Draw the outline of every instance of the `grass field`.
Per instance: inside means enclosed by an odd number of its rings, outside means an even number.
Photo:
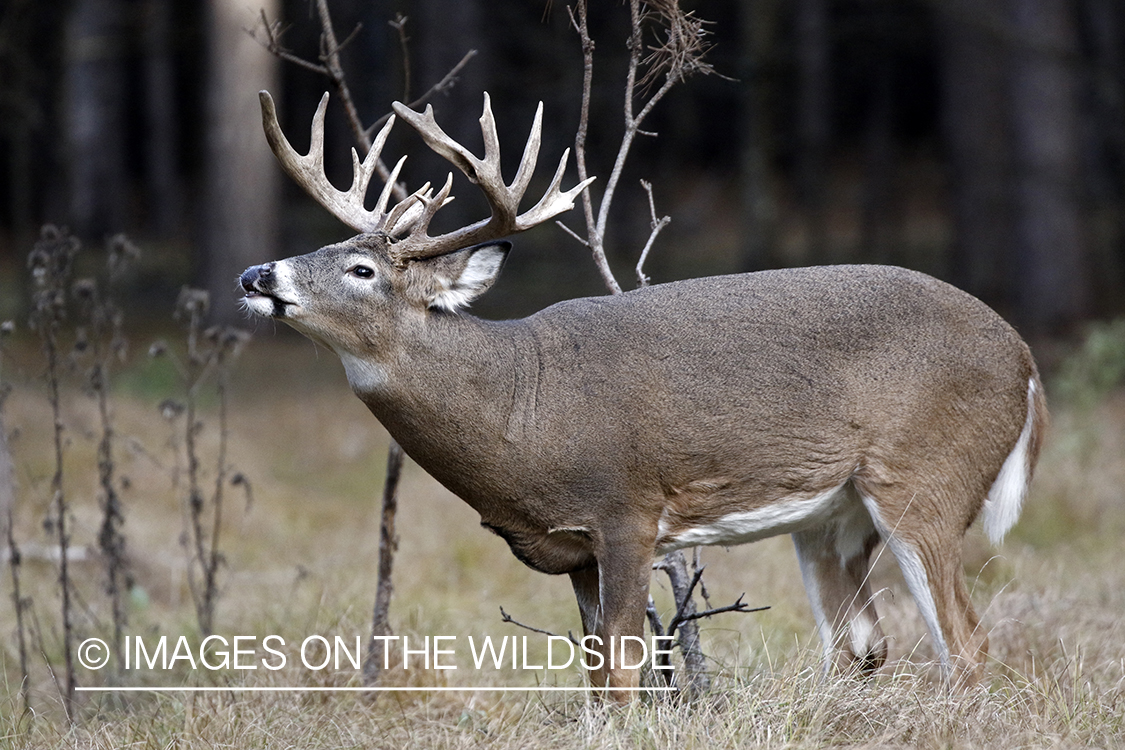
[[[976,605],[990,631],[991,659],[983,686],[951,695],[940,684],[923,624],[894,565],[881,557],[873,572],[892,660],[872,681],[822,677],[815,631],[790,543],[785,537],[732,549],[710,548],[702,553],[711,601],[720,606],[744,592],[749,605],[771,607],[760,614],[725,614],[703,623],[703,639],[715,676],[714,689],[695,703],[651,695],[622,710],[591,705],[583,693],[401,692],[373,695],[341,692],[249,692],[245,688],[357,686],[361,680],[349,662],[314,670],[299,662],[299,644],[311,635],[352,643],[369,632],[378,550],[378,498],[383,476],[387,435],[348,390],[336,357],[305,342],[261,332],[236,369],[230,408],[230,461],[253,485],[253,500],[228,490],[221,546],[225,557],[215,631],[229,642],[242,635],[254,669],[208,669],[181,657],[169,669],[77,670],[81,686],[224,687],[207,693],[80,693],[78,722],[68,727],[51,673],[62,663],[53,539],[44,529],[53,467],[49,413],[34,351],[6,363],[5,375],[16,387],[5,407],[18,488],[14,533],[24,550],[23,592],[32,599],[31,714],[22,713],[9,569],[4,565],[0,632],[0,747],[458,747],[519,748],[908,746],[913,747],[1104,747],[1125,745],[1125,431],[1125,392],[1111,391],[1052,405],[1054,424],[1023,519],[1000,549],[992,549],[975,527],[966,539],[966,564]],[[396,666],[384,673],[384,685],[408,687],[582,686],[580,670],[475,667],[468,639],[527,637],[527,664],[544,664],[547,638],[501,622],[500,606],[520,621],[560,633],[580,628],[568,580],[535,573],[514,560],[503,541],[479,528],[475,513],[409,463],[401,493],[392,625],[415,648],[424,637],[447,636],[445,661],[458,669],[426,669],[417,654],[409,670]],[[124,529],[134,582],[127,633],[153,647],[161,635],[197,650],[200,638],[185,577],[183,459],[176,457],[172,425],[160,417],[157,405],[176,390],[166,363],[138,358],[118,378],[114,398],[117,472],[126,479]],[[97,553],[96,414],[93,401],[75,386],[64,389],[67,493],[72,507],[77,638],[108,637],[110,617]],[[214,455],[217,419],[214,400],[204,401],[203,455]],[[266,668],[262,642],[270,634],[284,640],[285,667]],[[670,606],[660,581],[653,588],[661,607]]]

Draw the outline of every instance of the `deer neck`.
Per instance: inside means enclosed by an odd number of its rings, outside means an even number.
[[[518,388],[519,374],[527,369],[524,360],[531,334],[520,321],[489,322],[468,315],[431,315],[423,325],[409,326],[402,343],[377,361],[341,353],[352,389],[411,457],[439,481],[476,507],[475,497],[497,492],[496,482],[504,483],[504,457],[515,448],[511,439],[513,412],[519,408]]]

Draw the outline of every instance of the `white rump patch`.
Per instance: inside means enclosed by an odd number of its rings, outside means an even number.
[[[1004,462],[990,490],[984,506],[983,528],[992,543],[998,544],[1018,520],[1028,488],[1030,476],[1030,458],[1028,454],[1031,433],[1034,428],[1034,400],[1036,385],[1032,379],[1028,385],[1026,422],[1016,444]]]

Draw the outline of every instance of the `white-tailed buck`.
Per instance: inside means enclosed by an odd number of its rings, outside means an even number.
[[[333,188],[323,173],[324,97],[314,119],[310,154],[299,156],[281,133],[271,98],[260,94],[268,140],[286,172],[359,236],[315,252],[250,268],[240,277],[249,311],[285,322],[339,354],[352,389],[416,462],[480,513],[482,525],[504,538],[517,558],[540,572],[570,575],[586,633],[613,640],[642,635],[653,556],[692,545],[734,545],[788,532],[793,536],[805,585],[828,658],[839,667],[876,670],[888,653],[868,584],[869,557],[880,540],[890,549],[924,618],[947,677],[972,680],[982,670],[987,640],[970,601],[962,572],[962,537],[982,509],[987,536],[998,542],[1017,520],[1037,456],[1047,417],[1043,392],[1029,348],[1008,324],[976,298],[922,273],[882,266],[817,267],[678,281],[612,296],[565,301],[522,320],[483,321],[460,310],[493,284],[511,246],[498,240],[567,211],[587,182],[561,191],[566,154],[542,200],[522,215],[518,209],[534,168],[540,141],[541,106],[512,185],[504,185],[495,127],[486,95],[482,126],[486,154],[481,160],[442,132],[429,108],[422,115],[396,103],[394,111],[486,193],[491,218],[433,238],[427,233],[432,216],[449,198],[452,175],[435,195],[428,185],[388,210],[389,186],[370,211],[363,206],[368,183],[393,120],[382,129],[366,159],[354,158],[354,182],[346,193]],[[624,689],[638,685],[638,672],[607,661],[592,677],[594,684]]]

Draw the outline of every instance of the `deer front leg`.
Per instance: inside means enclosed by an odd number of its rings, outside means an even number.
[[[599,555],[596,574],[589,574],[583,579],[586,587],[593,578],[598,588],[598,605],[593,624],[593,632],[600,640],[598,650],[602,657],[601,666],[590,675],[594,686],[608,687],[608,699],[622,704],[633,699],[640,682],[640,667],[644,659],[643,628],[648,597],[655,536],[641,532],[637,534],[619,533],[605,540]],[[587,628],[587,616],[583,614],[583,623]],[[580,608],[583,597],[579,594]],[[572,582],[577,581],[572,573]]]

